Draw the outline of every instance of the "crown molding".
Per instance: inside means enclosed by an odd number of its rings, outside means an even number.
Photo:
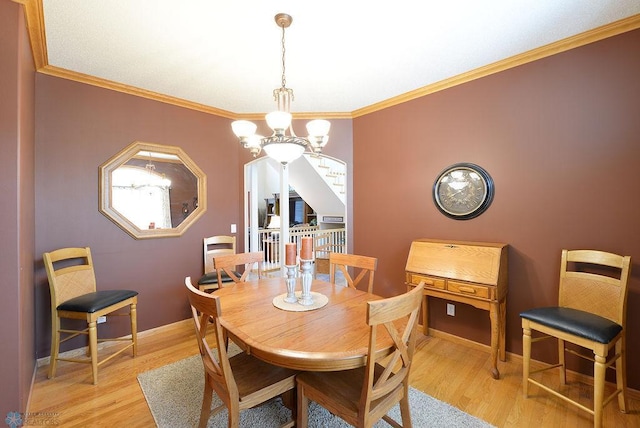
[[[12,0],[15,2],[23,5],[27,29],[29,36],[34,64],[37,71],[48,64],[47,47],[44,22],[43,6],[42,0]]]
[[[182,99],[124,84],[93,76],[76,72],[50,65],[47,65],[37,70],[40,73],[86,84],[112,90],[123,93],[153,100],[206,113],[212,114],[231,119],[235,119],[236,114],[228,111]]]
[[[325,112],[293,113],[294,119],[313,119],[321,116],[326,119],[350,119],[369,114],[471,81],[595,42],[640,28],[640,14],[638,14],[571,37],[511,57],[461,74],[405,93],[351,112]],[[23,5],[36,71],[45,74],[117,91],[231,119],[264,120],[264,113],[256,113],[240,114],[135,87],[49,65],[48,61],[42,0],[12,0]]]

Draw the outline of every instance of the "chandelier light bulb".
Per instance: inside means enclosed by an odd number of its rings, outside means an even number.
[[[274,111],[266,115],[266,120],[269,127],[278,135],[284,134],[284,131],[291,125],[292,116],[290,113],[282,111]]]
[[[238,138],[248,137],[254,135],[258,127],[253,123],[249,121],[243,120],[238,120],[233,122],[232,122],[231,126],[234,133]]]
[[[331,125],[329,121],[320,119],[316,119],[318,120],[313,120],[307,123],[306,126],[308,133],[310,137],[320,137],[325,136],[329,133],[330,125]]]

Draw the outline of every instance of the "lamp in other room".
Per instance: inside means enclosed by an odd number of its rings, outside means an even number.
[[[280,229],[281,227],[281,220],[279,215],[274,215],[270,217],[270,220],[267,226],[267,229]]]
[[[276,24],[282,28],[282,76],[281,87],[274,90],[274,98],[277,103],[277,110],[266,115],[265,120],[274,133],[270,137],[265,137],[256,134],[257,126],[252,122],[245,120],[237,120],[232,123],[232,129],[242,145],[249,150],[255,158],[263,149],[268,156],[283,164],[287,164],[298,158],[308,149],[313,153],[319,154],[327,143],[330,126],[330,121],[319,119],[308,122],[306,126],[308,133],[308,137],[297,137],[293,129],[290,105],[294,98],[292,89],[286,88],[285,65],[285,29],[292,24],[292,18],[289,14],[280,13],[275,16]]]

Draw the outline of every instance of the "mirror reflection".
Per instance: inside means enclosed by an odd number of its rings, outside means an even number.
[[[135,142],[100,167],[101,212],[134,237],[143,238],[179,236],[204,212],[203,200],[204,194],[205,178],[202,172],[180,148],[147,143]]]

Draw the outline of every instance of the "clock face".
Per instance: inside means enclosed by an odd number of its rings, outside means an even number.
[[[447,216],[457,219],[469,219],[478,216],[488,208],[493,198],[493,181],[487,172],[477,165],[466,163],[461,163],[450,166],[439,175],[434,184],[433,191],[433,198],[438,209]]]

